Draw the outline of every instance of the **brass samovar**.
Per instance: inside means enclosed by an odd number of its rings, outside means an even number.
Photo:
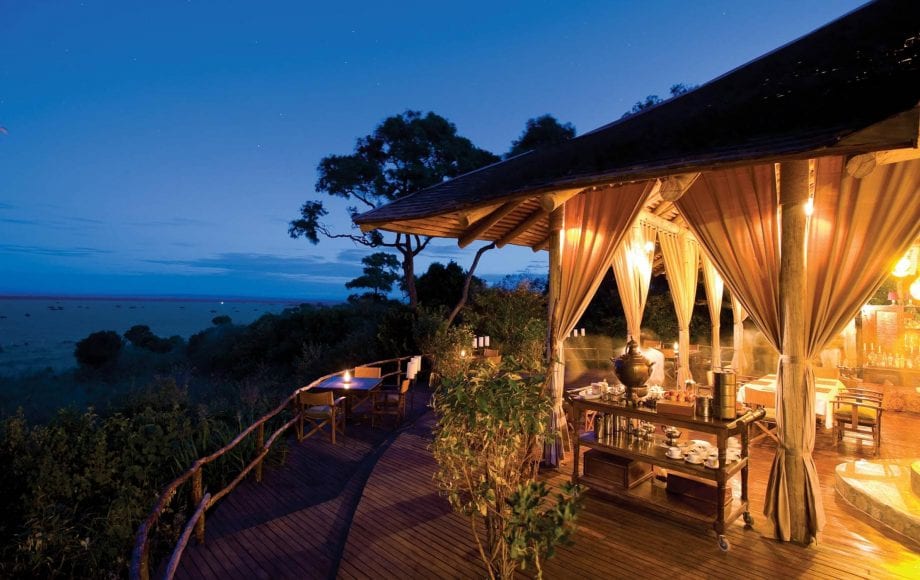
[[[624,399],[628,405],[635,406],[639,398],[644,397],[647,393],[647,388],[643,387],[651,375],[651,369],[654,364],[644,357],[639,351],[638,343],[630,336],[624,354],[619,357],[611,359],[613,363],[616,376],[625,387]]]

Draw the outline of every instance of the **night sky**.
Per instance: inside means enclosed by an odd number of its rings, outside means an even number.
[[[287,237],[287,226],[305,200],[314,198],[315,168],[323,155],[351,152],[356,138],[367,134],[385,117],[411,109],[436,112],[450,120],[477,145],[501,155],[522,132],[526,120],[548,112],[577,127],[579,134],[616,119],[647,94],[666,95],[672,83],[702,84],[861,5],[855,0],[790,1],[482,2],[177,2],[0,0],[0,127],[0,220],[0,294],[184,295],[340,299],[349,293],[342,284],[360,273],[360,259],[370,251],[343,241],[322,240],[317,246]],[[546,254],[508,247],[487,253],[478,270],[490,280],[518,272],[546,273]],[[418,264],[455,259],[466,268],[477,245],[460,252],[453,240],[436,240]],[[344,210],[332,222],[349,228]]]

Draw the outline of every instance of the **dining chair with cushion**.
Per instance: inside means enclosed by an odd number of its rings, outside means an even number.
[[[405,379],[401,382],[399,390],[376,390],[372,392],[372,400],[371,417],[372,427],[376,426],[376,421],[378,417],[393,416],[396,424],[398,426],[405,417],[406,401],[411,381],[409,379]]]
[[[766,414],[763,419],[753,424],[761,433],[752,438],[750,442],[754,443],[766,437],[769,437],[779,444],[778,434],[777,436],[775,391],[767,390],[762,390],[746,386],[744,394],[744,403],[755,409],[763,408]]]
[[[381,367],[361,366],[354,369],[354,378],[381,378]]]
[[[875,447],[875,455],[879,454],[881,442],[882,403],[882,394],[875,391],[858,388],[850,388],[842,392],[831,402],[833,413],[835,442],[841,442],[845,436],[850,435],[860,439],[871,439]]]
[[[306,391],[298,394],[296,401],[299,412],[299,418],[297,430],[298,441],[302,441],[320,431],[328,424],[332,444],[336,444],[336,431],[345,436],[345,396],[334,398],[333,391],[319,392]],[[312,428],[308,433],[304,433],[304,421],[309,423]]]

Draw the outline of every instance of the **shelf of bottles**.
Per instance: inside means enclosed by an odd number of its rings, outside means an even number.
[[[920,372],[920,308],[914,304],[874,306],[864,308],[862,315],[861,344],[856,346],[861,350],[861,360],[864,367],[876,369]]]

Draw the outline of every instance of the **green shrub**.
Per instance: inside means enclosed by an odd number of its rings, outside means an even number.
[[[99,331],[91,334],[77,343],[74,354],[79,364],[92,369],[100,369],[114,363],[117,359],[123,345],[121,337],[115,331]]]

